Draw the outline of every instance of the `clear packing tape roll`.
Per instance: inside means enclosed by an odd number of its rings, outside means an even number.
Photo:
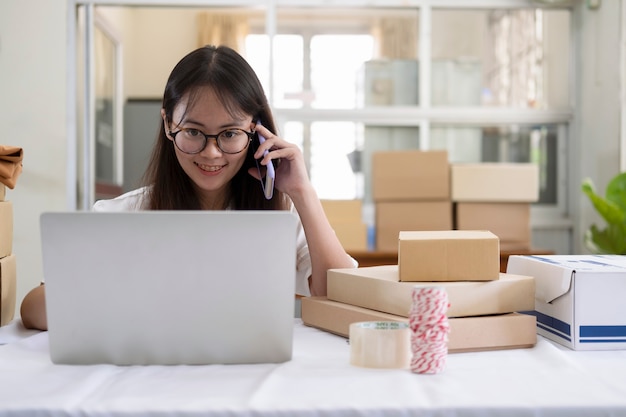
[[[408,323],[398,322],[374,321],[372,322],[357,322],[350,325],[349,332],[350,354],[350,363],[355,366],[371,368],[409,368],[411,359],[410,329]]]

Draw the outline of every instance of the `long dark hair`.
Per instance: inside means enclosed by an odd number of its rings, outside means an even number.
[[[272,132],[276,132],[274,120],[261,84],[254,71],[243,57],[232,49],[225,46],[209,46],[196,49],[179,61],[170,74],[164,91],[162,107],[168,120],[172,120],[173,111],[182,98],[188,94],[190,107],[192,106],[200,87],[211,87],[221,102],[232,115],[252,115],[255,121],[259,121]],[[173,142],[166,137],[165,125],[161,118],[160,128],[148,167],[143,178],[144,185],[148,186],[147,210],[192,210],[201,209],[200,199],[192,181],[182,169],[176,157]],[[230,182],[230,208],[237,210],[287,209],[288,205],[286,195],[276,190],[271,200],[265,198],[259,181],[249,175],[248,168],[257,166],[253,157],[255,147],[253,142],[246,150],[246,158],[242,167]]]

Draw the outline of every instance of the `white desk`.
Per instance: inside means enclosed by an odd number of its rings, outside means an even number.
[[[47,333],[23,333],[16,322],[0,330],[0,365],[0,416],[20,417],[25,416],[231,416],[454,416],[626,416],[626,351],[574,352],[541,338],[535,348],[449,355],[446,369],[438,375],[418,375],[406,370],[377,370],[349,366],[349,349],[346,339],[304,326],[298,319],[295,324],[294,359],[284,364],[175,367],[58,366],[51,363],[48,354]]]

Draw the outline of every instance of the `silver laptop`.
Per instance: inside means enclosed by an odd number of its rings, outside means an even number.
[[[40,220],[51,360],[59,364],[93,364],[144,365],[276,363],[291,360],[294,311],[296,242],[296,216],[288,211],[146,211],[119,213],[86,212],[42,213]]]

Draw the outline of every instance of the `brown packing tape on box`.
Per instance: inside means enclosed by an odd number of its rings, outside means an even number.
[[[332,269],[327,272],[327,299],[400,316],[407,317],[412,303],[412,291],[415,286],[439,286],[444,288],[448,294],[450,306],[447,312],[448,317],[460,317],[507,313],[534,310],[535,282],[534,277],[501,273],[499,280],[477,282],[467,281],[429,283],[425,282],[398,282],[398,265],[384,265],[371,267]]]
[[[536,345],[536,318],[532,315],[513,313],[472,317],[449,318],[450,329],[448,345],[448,353],[454,353],[521,348],[528,348]],[[408,323],[408,318],[376,311],[329,300],[324,297],[303,297],[301,303],[303,324],[345,337],[349,337],[350,324],[363,321],[395,321]]]
[[[0,201],[0,258],[10,255],[12,253],[13,237],[13,207],[11,201]]]
[[[0,326],[4,326],[13,320],[16,306],[16,262],[15,255],[10,255],[0,259]]]

